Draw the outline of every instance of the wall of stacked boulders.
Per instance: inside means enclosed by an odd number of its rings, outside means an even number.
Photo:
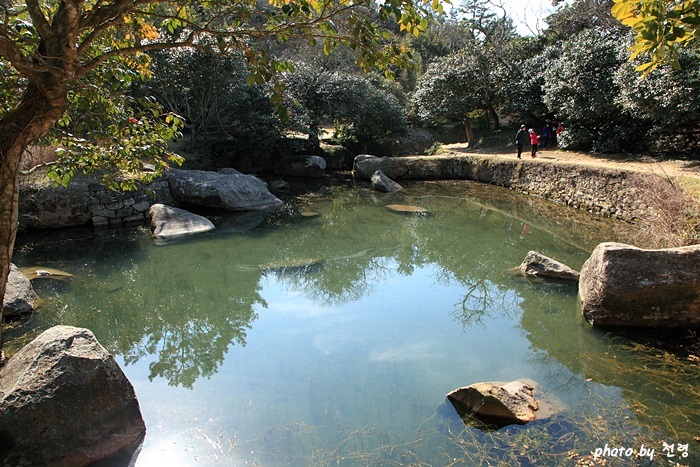
[[[157,180],[134,191],[124,192],[114,191],[86,176],[77,176],[65,187],[43,183],[39,184],[21,183],[19,201],[20,229],[41,229],[79,226],[92,224],[96,227],[115,227],[140,224],[146,222],[150,205],[156,202],[168,203],[172,200],[167,180],[163,179]]]
[[[668,181],[661,177],[632,171],[584,166],[562,162],[508,159],[490,155],[452,155],[443,156],[427,156],[384,158],[368,156],[358,156],[355,161],[355,172],[362,178],[369,179],[375,170],[381,170],[393,180],[410,179],[435,180],[440,179],[467,179],[507,187],[526,194],[550,200],[605,217],[618,218],[627,221],[650,217],[653,208],[646,203],[646,192],[652,188],[667,189]]]
[[[88,209],[91,214],[91,220],[94,227],[107,227],[112,228],[122,226],[144,224],[149,217],[149,210],[151,205],[156,199],[160,201],[167,199],[170,195],[168,183],[165,179],[151,183],[142,190],[126,192],[118,192],[111,190],[100,184],[89,184],[88,189],[88,194],[86,201]]]

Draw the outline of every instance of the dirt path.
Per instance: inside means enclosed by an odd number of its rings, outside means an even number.
[[[631,170],[671,177],[691,177],[700,181],[700,161],[692,161],[670,160],[658,161],[650,157],[630,156],[624,155],[593,154],[553,149],[538,151],[538,159],[542,161],[563,162],[602,167]],[[465,143],[444,145],[442,149],[446,152],[461,153],[490,154],[500,157],[515,158],[517,153],[515,147],[497,147],[478,149],[469,149]],[[530,147],[526,145],[523,152],[523,158],[529,159]]]

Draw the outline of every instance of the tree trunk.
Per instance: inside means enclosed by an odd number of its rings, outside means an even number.
[[[0,174],[0,302],[4,297],[18,225],[19,166],[22,155],[31,142],[46,134],[67,109],[68,103],[66,86],[62,83],[50,84],[54,77],[47,76],[46,82],[42,83],[43,92],[36,86],[30,83],[26,88],[22,99],[18,106],[0,120]],[[2,350],[3,343],[2,330],[0,326],[0,355]],[[3,318],[0,306],[0,325]]]
[[[500,123],[499,118],[493,106],[489,106],[488,110],[487,111],[493,121],[494,126],[494,130],[496,131],[500,130]]]
[[[467,117],[464,121],[464,124],[466,132],[468,144],[471,147],[473,143],[474,137],[472,127],[471,118]]]

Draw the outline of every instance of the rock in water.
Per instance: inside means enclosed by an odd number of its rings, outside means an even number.
[[[584,317],[595,326],[606,327],[640,327],[666,329],[700,329],[700,245],[656,250],[647,250],[619,243],[602,243],[596,247],[582,268],[579,283],[579,293]]]
[[[56,280],[66,282],[71,282],[73,278],[73,275],[67,272],[56,269],[43,267],[34,267],[21,268],[20,270],[29,280],[44,279]]]
[[[430,211],[424,208],[417,206],[398,204],[392,204],[384,206],[391,211],[404,214],[408,214],[424,216],[428,216],[431,214]]]
[[[214,224],[206,218],[189,212],[185,210],[168,206],[161,204],[154,204],[150,209],[152,235],[156,240],[165,241],[172,240],[181,237],[188,236],[209,231],[215,228]]]
[[[562,280],[571,281],[575,282],[579,280],[579,272],[560,262],[534,251],[529,251],[519,268],[523,275]]]
[[[397,183],[384,174],[381,170],[377,170],[371,177],[371,183],[373,188],[379,191],[388,192],[386,193],[391,193],[404,189],[401,185]]]
[[[10,264],[10,270],[6,284],[6,289],[2,305],[4,318],[12,318],[30,314],[32,313],[36,305],[38,298],[29,279],[13,264]]]
[[[67,326],[56,326],[44,332],[14,355],[0,371],[0,459],[4,465],[50,465],[79,466],[105,459],[136,446],[145,434],[145,426],[133,388],[113,358],[98,342],[90,330]]]
[[[237,173],[228,174],[206,171],[169,169],[167,173],[172,195],[175,200],[191,204],[212,207],[232,211],[266,210],[280,207],[284,203],[269,192],[267,184],[254,176]]]
[[[466,387],[459,388],[449,393],[447,397],[459,412],[470,412],[478,418],[488,422],[526,424],[536,418],[535,412],[539,407],[533,396],[533,387],[524,381],[516,380],[508,383],[502,383],[488,382],[476,383]]]

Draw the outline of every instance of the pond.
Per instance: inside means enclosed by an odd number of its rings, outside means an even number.
[[[34,284],[44,302],[39,311],[7,332],[11,350],[54,324],[88,327],[114,356],[134,386],[148,430],[135,465],[522,465],[592,465],[594,455],[608,465],[698,463],[700,416],[697,397],[700,372],[658,352],[592,328],[581,318],[576,286],[530,281],[512,272],[532,249],[579,269],[597,242],[621,239],[622,225],[502,189],[466,182],[411,183],[396,195],[379,194],[359,186],[328,186],[287,199],[285,208],[266,214],[225,215],[209,212],[218,228],[210,234],[164,245],[155,245],[146,227],[125,231],[46,233],[19,238],[14,258],[17,265],[58,268],[74,275],[72,283],[42,281]],[[458,419],[444,397],[452,389],[483,381],[507,381],[530,378],[565,406],[554,418],[496,430]],[[385,209],[386,204],[414,204],[431,211],[427,216],[398,214]]]

